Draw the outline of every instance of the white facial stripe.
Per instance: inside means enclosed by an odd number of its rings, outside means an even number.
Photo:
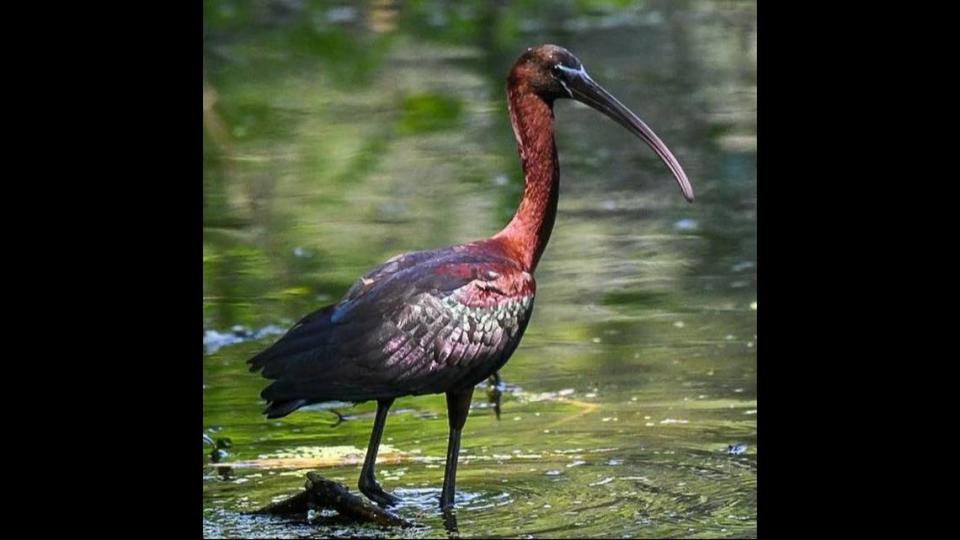
[[[579,69],[573,69],[558,63],[555,67],[559,69],[569,76],[575,76],[590,79],[582,65]],[[573,98],[574,96],[570,89],[567,86],[565,82],[562,78],[558,78],[559,82],[564,88],[570,97]]]
[[[579,69],[570,68],[561,64],[557,64],[556,67],[568,74],[577,76],[588,77],[587,73],[582,65]]]

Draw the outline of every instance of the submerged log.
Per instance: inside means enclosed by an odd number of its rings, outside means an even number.
[[[286,499],[266,506],[253,513],[257,514],[287,515],[292,514],[306,514],[310,509],[329,508],[336,510],[340,515],[353,519],[359,522],[372,523],[383,526],[393,526],[408,527],[414,525],[411,522],[389,511],[383,509],[353,494],[342,484],[326,479],[312,471],[308,472],[304,491]]]
[[[283,515],[298,514],[305,514],[309,511],[310,495],[309,491],[306,490],[293,496],[266,506],[253,512],[255,514]]]

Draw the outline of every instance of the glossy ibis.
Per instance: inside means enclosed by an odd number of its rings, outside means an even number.
[[[446,393],[449,428],[448,449],[440,505],[445,510],[452,507],[461,434],[468,412],[474,387],[504,366],[519,344],[532,312],[536,287],[533,273],[551,235],[558,203],[559,171],[555,144],[553,104],[558,99],[572,98],[602,112],[651,146],[675,176],[687,201],[693,201],[693,190],[681,166],[664,144],[640,119],[589,77],[581,62],[566,49],[550,44],[527,50],[514,64],[507,79],[508,106],[525,177],[525,189],[518,209],[507,227],[488,239],[440,249],[401,254],[359,279],[339,302],[305,316],[276,343],[250,360],[251,369],[274,381],[261,394],[268,403],[265,413],[268,418],[279,418],[309,404],[331,401],[363,402],[375,399],[378,404],[372,433],[359,480],[359,489],[370,499],[385,507],[398,499],[384,491],[375,480],[375,462],[387,414],[394,400],[400,396]]]

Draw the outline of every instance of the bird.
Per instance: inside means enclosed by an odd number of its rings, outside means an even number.
[[[554,103],[563,99],[574,99],[606,115],[649,145],[671,171],[686,201],[694,202],[693,188],[675,156],[645,123],[589,76],[579,58],[561,46],[547,44],[525,50],[511,67],[507,79],[508,109],[524,176],[524,192],[514,216],[502,230],[487,239],[442,248],[399,254],[358,279],[339,301],[304,316],[277,341],[248,361],[251,370],[272,381],[260,394],[267,404],[264,414],[271,419],[283,417],[307,405],[335,401],[359,403],[377,401],[374,423],[358,483],[359,491],[384,508],[400,502],[396,496],[385,491],[375,478],[375,463],[388,412],[395,398],[445,393],[449,428],[446,462],[439,503],[441,511],[453,510],[460,442],[475,386],[498,372],[516,351],[531,318],[536,291],[535,270],[551,235],[557,211],[560,176],[554,134]]]

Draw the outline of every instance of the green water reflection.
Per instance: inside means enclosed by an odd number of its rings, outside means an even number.
[[[282,329],[309,311],[338,299],[358,276],[395,254],[483,238],[499,230],[514,212],[523,185],[504,95],[505,74],[525,47],[551,41],[568,47],[583,60],[593,77],[644,118],[675,152],[696,187],[697,203],[685,204],[669,172],[648,148],[601,115],[569,101],[556,106],[562,189],[557,226],[537,272],[538,304],[522,345],[501,373],[511,386],[499,423],[479,390],[466,427],[458,479],[460,536],[561,537],[740,537],[756,535],[756,6],[750,2],[565,1],[546,9],[542,2],[318,2],[277,0],[251,2],[207,1],[204,7],[204,336],[230,335],[235,325],[267,335],[204,350],[204,433],[232,439],[227,463],[325,447],[365,447],[372,423],[372,403],[341,410],[351,418],[337,426],[332,412],[303,412],[275,421],[264,420],[258,395],[265,381],[247,372],[244,362],[276,338],[270,328]],[[204,466],[203,528],[207,537],[449,536],[434,508],[442,480],[447,428],[442,395],[399,399],[388,421],[383,443],[418,459],[378,467],[381,483],[406,499],[399,511],[424,526],[399,533],[314,525],[242,514],[303,486],[303,470],[234,469],[227,478]],[[321,474],[355,486],[360,465],[325,468]],[[725,452],[735,442],[748,447],[740,456]]]

